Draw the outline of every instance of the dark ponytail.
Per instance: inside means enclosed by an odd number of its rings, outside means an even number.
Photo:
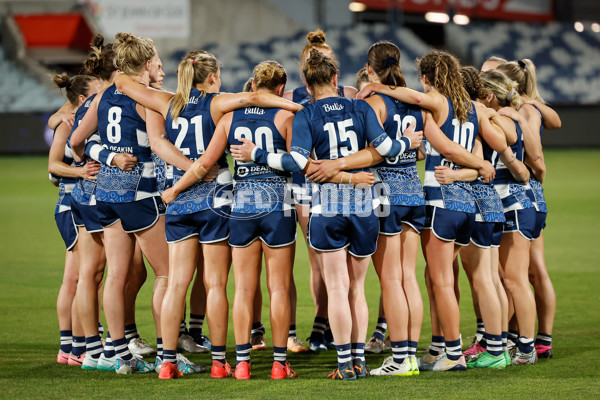
[[[400,66],[400,58],[401,56],[399,48],[394,44],[388,41],[379,41],[371,46],[368,51],[367,57],[368,63],[371,68],[376,74],[382,84],[393,86],[407,86]]]

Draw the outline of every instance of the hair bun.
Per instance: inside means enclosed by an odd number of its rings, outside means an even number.
[[[66,88],[68,91],[72,85],[72,80],[65,71],[62,73],[58,74],[53,77],[53,80],[57,87],[62,88]]]
[[[118,41],[122,43],[126,43],[134,40],[134,36],[130,33],[120,32],[115,35],[115,37]]]
[[[325,33],[321,30],[320,29],[313,32],[311,32],[307,35],[307,39],[309,43],[314,44],[318,44],[325,43]]]
[[[104,42],[104,38],[102,34],[97,34],[93,39],[91,43],[91,46],[95,47],[100,48],[103,46]]]

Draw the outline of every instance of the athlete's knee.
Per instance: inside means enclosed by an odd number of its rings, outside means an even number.
[[[206,289],[207,295],[209,292],[218,291],[224,291],[227,285],[227,280],[226,276],[223,280],[223,278],[209,278],[204,281],[205,291]]]
[[[156,275],[153,289],[153,293],[161,292],[165,292],[167,289],[169,284],[167,276],[157,276]]]
[[[529,282],[525,282],[517,277],[505,276],[504,280],[504,284],[507,292],[509,292],[512,296],[517,295],[525,290],[530,290],[529,286]]]

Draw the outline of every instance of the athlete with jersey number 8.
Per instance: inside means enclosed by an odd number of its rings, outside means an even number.
[[[156,274],[152,306],[156,328],[157,341],[161,341],[160,310],[167,284],[168,266],[167,246],[164,237],[164,217],[159,215],[159,202],[156,177],[146,130],[144,109],[111,85],[96,97],[79,126],[72,134],[72,146],[76,156],[81,159],[83,155],[84,141],[98,129],[102,144],[117,153],[130,153],[137,157],[138,162],[132,171],[126,172],[103,164],[100,171],[96,193],[100,222],[104,229],[107,263],[109,267],[104,294],[104,309],[116,352],[116,373],[128,374],[134,371],[149,372],[153,370],[153,365],[132,357],[127,347],[124,329],[124,287],[137,240]],[[152,40],[119,32],[115,46],[115,66],[144,85],[160,79],[160,60]]]

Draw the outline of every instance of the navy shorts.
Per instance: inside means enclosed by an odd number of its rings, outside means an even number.
[[[232,212],[229,222],[229,227],[230,233],[229,244],[233,247],[246,247],[258,239],[265,243],[268,247],[282,247],[294,243],[296,239],[297,223],[296,210],[290,210],[288,211],[276,211],[266,214],[258,214],[238,213]]]
[[[158,205],[158,214],[159,216],[163,216],[166,215],[166,211],[167,205],[162,202],[162,198],[159,203],[158,201],[157,207]]]
[[[494,223],[494,228],[492,240],[491,247],[496,247],[496,248],[500,247],[501,240],[503,231],[504,223],[496,222],[498,223]]]
[[[78,230],[73,218],[72,211],[68,210],[55,214],[55,219],[58,229],[68,251],[72,250],[78,239]]]
[[[410,226],[418,233],[420,233],[424,226],[425,220],[425,206],[413,206],[391,205],[385,207],[384,211],[389,211],[389,215],[379,218],[379,233],[386,235],[394,235],[402,232],[402,224],[406,224]]]
[[[546,226],[546,223],[547,213],[545,213],[537,211],[536,214],[536,222],[534,234],[536,239],[541,235],[541,233]]]
[[[159,214],[159,205],[163,201],[158,197],[151,197],[145,199],[132,202],[122,203],[112,203],[97,201],[97,210],[101,226],[105,228],[113,224],[119,219],[125,232],[130,233],[144,230],[152,226],[158,220]]]
[[[200,243],[212,243],[226,240],[229,236],[229,221],[228,217],[230,210],[229,206],[219,208],[218,212],[212,209],[208,209],[189,214],[177,215],[167,215],[165,221],[166,238],[168,243],[174,243],[197,235]]]
[[[341,215],[329,216],[325,216],[321,214],[311,214],[309,220],[307,231],[310,246],[319,251],[334,251],[349,247],[349,253],[358,257],[367,257],[376,252],[379,227],[379,219],[374,213],[370,213],[366,216],[359,216],[355,215],[345,216]]]
[[[435,236],[441,240],[446,241],[453,241],[457,244],[463,246],[468,246],[473,228],[475,223],[475,214],[467,213],[427,205],[426,208],[425,229],[432,229]]]
[[[73,218],[75,223],[78,227],[84,226],[87,232],[91,233],[102,232],[103,230],[102,226],[100,223],[97,206],[93,205],[84,205],[72,200],[71,209],[73,214]]]
[[[514,210],[505,213],[506,221],[504,224],[503,233],[518,232],[528,240],[536,239],[536,216],[537,212],[535,208],[531,207],[526,209]]]
[[[482,248],[498,247],[499,246],[503,229],[503,223],[497,222],[477,222],[476,220],[473,230],[471,234],[471,242],[475,245]]]

